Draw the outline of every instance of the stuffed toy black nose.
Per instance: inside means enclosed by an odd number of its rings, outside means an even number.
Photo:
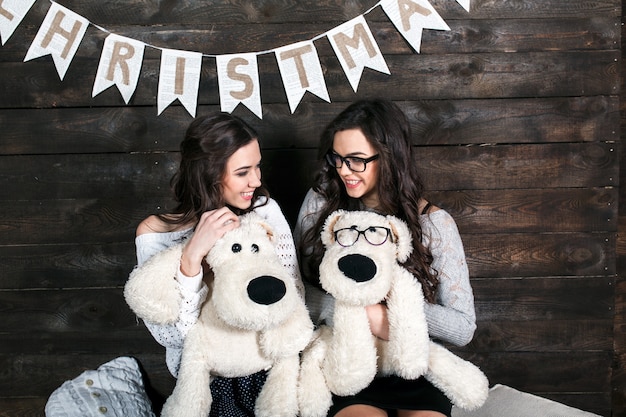
[[[255,303],[263,305],[269,305],[279,301],[286,295],[286,287],[283,281],[274,277],[265,275],[252,279],[248,285],[247,290],[249,298]]]
[[[358,254],[352,254],[342,257],[338,262],[339,270],[347,277],[357,282],[363,282],[371,280],[376,275],[377,269],[376,264],[369,257]]]

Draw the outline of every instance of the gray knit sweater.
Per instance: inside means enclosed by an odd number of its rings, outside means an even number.
[[[468,344],[472,340],[476,326],[476,321],[473,295],[462,242],[454,219],[442,208],[420,216],[424,245],[430,248],[433,258],[432,268],[438,271],[440,283],[435,304],[427,303],[425,312],[431,338],[461,346]],[[306,303],[314,323],[325,322],[331,326],[335,300],[329,295],[310,285],[306,285]],[[301,207],[294,233],[297,248],[305,230],[313,226],[317,218],[316,214],[324,203],[322,197],[310,189]],[[303,276],[310,278],[311,271],[303,270]],[[307,265],[301,259],[300,266]],[[301,258],[307,255],[300,253]]]

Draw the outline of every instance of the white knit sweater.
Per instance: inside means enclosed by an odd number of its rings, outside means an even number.
[[[173,376],[177,376],[181,358],[184,339],[188,331],[198,319],[200,309],[208,294],[208,289],[202,280],[202,270],[196,277],[185,277],[179,272],[177,279],[182,297],[182,302],[178,321],[171,325],[159,325],[154,323],[144,322],[157,342],[166,348],[166,363]],[[302,295],[304,291],[300,274],[291,230],[286,219],[279,206],[272,198],[266,205],[260,205],[265,200],[260,201],[254,211],[267,221],[273,231],[276,238],[277,252],[284,266],[289,269]],[[179,231],[163,233],[147,233],[136,237],[135,242],[137,254],[137,264],[136,268],[140,268],[148,259],[157,253],[169,247],[186,240],[192,234],[193,228]]]

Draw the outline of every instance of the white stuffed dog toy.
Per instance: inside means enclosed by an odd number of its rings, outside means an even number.
[[[178,378],[173,392],[163,408],[162,416],[183,417],[206,417],[210,411],[212,399],[209,387],[212,376],[239,377],[269,369],[265,383],[255,405],[255,415],[265,417],[293,417],[298,414],[297,383],[299,368],[299,353],[305,348],[313,333],[313,327],[301,296],[297,291],[294,280],[281,263],[276,253],[271,229],[255,212],[241,216],[240,227],[226,233],[215,245],[206,257],[214,275],[208,298],[202,306],[199,318],[186,336]],[[184,244],[180,243],[154,256],[143,265],[132,272],[125,287],[125,297],[132,310],[144,320],[159,324],[170,324],[176,321],[180,309],[181,297],[174,279]]]
[[[405,379],[416,379],[422,375],[443,392],[456,405],[465,409],[475,409],[483,404],[488,394],[488,380],[479,368],[430,340],[424,310],[424,298],[421,285],[413,275],[399,264],[407,260],[412,250],[411,236],[407,225],[397,218],[364,211],[347,211],[340,210],[331,214],[326,220],[321,237],[326,250],[319,269],[321,286],[336,299],[332,327],[321,326],[315,338],[303,353],[299,389],[300,412],[302,417],[324,416],[332,403],[331,393],[342,396],[353,395],[369,385],[374,376],[395,374]],[[389,322],[389,340],[384,342],[371,334],[365,306],[386,302]]]

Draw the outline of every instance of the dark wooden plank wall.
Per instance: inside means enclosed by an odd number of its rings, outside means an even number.
[[[419,163],[432,200],[455,215],[466,246],[479,319],[475,341],[457,352],[481,365],[491,380],[607,416],[626,416],[626,363],[624,283],[626,244],[616,233],[626,226],[625,216],[619,216],[620,171],[620,89],[621,2],[614,0],[586,2],[563,0],[472,1],[471,14],[452,0],[432,1],[451,31],[424,30],[421,54],[413,53],[378,6],[366,16],[393,75],[366,70],[358,93],[353,93],[326,39],[316,40],[332,104],[308,94],[292,116],[273,55],[259,56],[264,116],[262,122],[243,107],[234,110],[261,131],[266,181],[292,222],[307,186],[317,138],[322,126],[351,100],[382,95],[398,102],[412,119]],[[120,291],[134,263],[134,228],[147,214],[165,211],[169,203],[168,181],[177,163],[177,145],[190,118],[181,106],[170,107],[158,118],[156,114],[159,51],[147,48],[138,89],[128,106],[114,87],[91,99],[91,90],[105,34],[91,25],[63,82],[59,80],[50,57],[21,62],[50,4],[39,0],[0,52],[0,363],[0,416],[40,416],[48,395],[62,382],[120,355],[138,356],[157,390],[166,396],[174,383],[164,365],[163,351],[127,308]],[[266,50],[314,37],[368,10],[376,1],[240,1],[58,0],[61,4],[115,33],[163,47],[215,54]],[[219,109],[214,58],[204,57],[198,114]]]
[[[613,396],[614,416],[626,415],[626,193],[622,190],[619,194],[619,200],[617,254],[617,276],[615,300],[614,353]],[[623,47],[621,56],[622,64],[620,70],[620,112],[621,116],[620,125],[620,139],[626,132],[626,72],[623,65],[625,54]],[[622,145],[620,161],[620,184],[626,184],[626,154]],[[622,1],[622,40],[626,34],[626,29],[624,25],[624,19],[626,12],[626,1]]]

